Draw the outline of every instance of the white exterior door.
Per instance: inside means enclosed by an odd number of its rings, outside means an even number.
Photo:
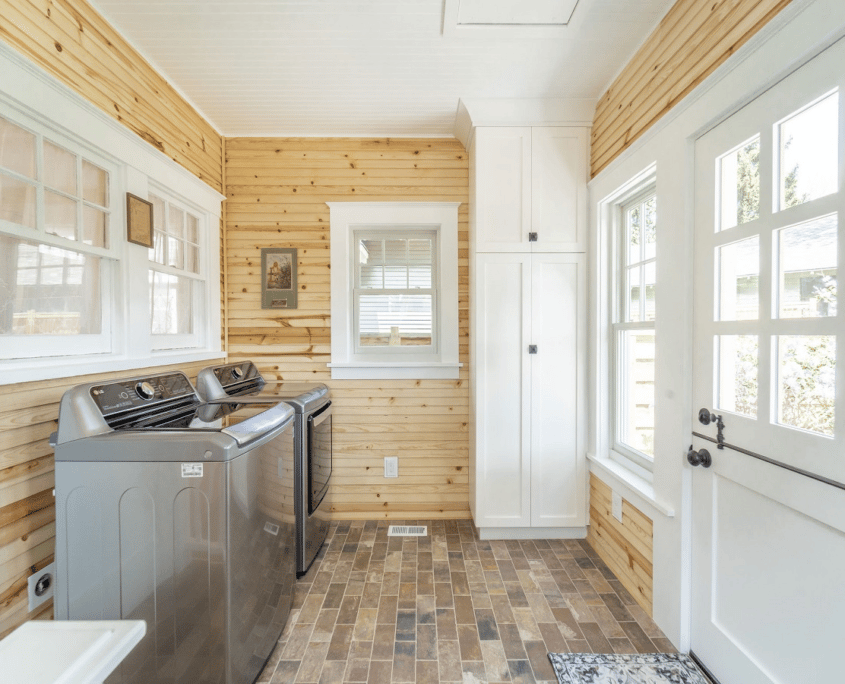
[[[836,372],[837,351],[845,339],[845,319],[837,304],[838,265],[845,257],[845,171],[843,106],[845,42],[840,41],[700,138],[695,145],[694,405],[722,418],[725,448],[718,449],[717,421],[696,425],[692,449],[709,451],[713,465],[693,470],[692,650],[723,684],[814,683],[841,681],[840,649],[845,627],[845,455],[845,374]]]
[[[531,355],[531,525],[537,527],[573,527],[586,525],[586,481],[584,450],[584,357],[586,320],[584,314],[586,278],[585,273],[585,254],[535,254],[532,258],[532,319],[530,344],[536,346],[536,353]]]

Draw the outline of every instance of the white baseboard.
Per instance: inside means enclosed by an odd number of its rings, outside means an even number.
[[[587,535],[587,526],[580,527],[569,527],[565,528],[557,527],[476,527],[479,539],[484,540],[521,540],[544,539],[584,539]]]

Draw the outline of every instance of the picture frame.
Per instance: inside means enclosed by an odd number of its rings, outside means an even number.
[[[153,248],[153,203],[127,192],[126,196],[127,214],[127,241],[149,248]]]
[[[262,309],[297,309],[297,248],[262,248],[261,255]]]

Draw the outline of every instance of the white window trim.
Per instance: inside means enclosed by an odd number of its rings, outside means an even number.
[[[220,358],[219,260],[215,258],[220,248],[219,225],[223,196],[177,163],[48,74],[16,51],[0,42],[0,73],[4,74],[0,88],[0,110],[15,120],[36,122],[40,126],[114,161],[119,169],[111,181],[120,191],[121,203],[126,191],[146,199],[151,182],[169,189],[180,199],[199,209],[205,221],[204,238],[208,257],[204,266],[206,285],[203,293],[205,317],[200,323],[203,342],[199,348],[153,351],[148,315],[136,315],[140,310],[149,311],[149,296],[147,247],[126,242],[125,210],[118,206],[112,210],[112,233],[119,242],[113,245],[112,258],[117,257],[122,265],[111,296],[113,329],[111,352],[76,356],[54,356],[37,359],[0,360],[0,385],[200,361]]]
[[[329,202],[331,227],[331,361],[328,365],[333,379],[458,379],[461,365],[458,361],[458,207],[461,203],[445,202]],[[372,360],[363,360],[355,354],[353,297],[354,275],[352,260],[355,245],[354,230],[363,228],[382,231],[407,228],[415,226],[437,231],[437,261],[439,272],[439,286],[436,329],[440,331],[436,355],[426,352],[422,355],[408,354],[399,360],[395,354],[373,355]]]
[[[207,288],[207,262],[213,260],[208,257],[206,245],[209,232],[207,224],[208,218],[202,208],[188,204],[182,198],[174,196],[170,191],[161,187],[157,184],[150,183],[150,193],[164,200],[168,206],[174,206],[186,214],[192,214],[198,221],[199,268],[197,273],[159,263],[148,257],[148,270],[196,281],[197,285],[192,288],[192,304],[194,331],[187,334],[151,334],[151,344],[154,351],[159,352],[204,347],[206,331],[203,326],[197,326],[198,322],[205,320],[209,303],[203,299],[203,293]]]
[[[644,317],[646,292],[644,281],[640,283],[640,320],[636,322],[626,321],[627,294],[625,290],[630,264],[626,256],[626,214],[628,209],[652,196],[656,196],[655,178],[649,178],[615,201],[613,208],[611,290],[613,294],[609,337],[610,357],[610,394],[612,398],[610,420],[611,458],[624,459],[624,465],[641,477],[648,478],[653,468],[653,458],[621,441],[621,423],[627,408],[623,406],[620,385],[621,359],[624,349],[619,340],[621,333],[632,331],[655,331],[657,321],[646,321]],[[634,262],[639,265],[649,262],[656,263],[656,258]]]
[[[630,485],[638,490],[645,488],[644,496],[651,498],[652,462],[632,458],[630,454],[616,448],[615,425],[614,421],[616,394],[615,383],[616,379],[614,351],[617,347],[612,338],[614,331],[613,322],[618,318],[614,310],[619,298],[620,285],[616,279],[619,270],[618,239],[622,219],[621,206],[652,189],[656,189],[656,164],[652,164],[599,202],[596,207],[598,228],[596,248],[597,266],[595,270],[596,314],[598,326],[594,349],[598,361],[596,383],[598,390],[594,399],[595,423],[593,427],[595,438],[594,451],[590,456],[591,461],[613,471],[614,475],[628,481]]]

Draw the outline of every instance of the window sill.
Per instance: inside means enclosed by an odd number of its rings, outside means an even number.
[[[331,371],[331,379],[458,379],[462,363],[454,363],[412,362],[355,362],[331,363],[327,364]]]
[[[675,516],[674,509],[657,498],[654,491],[653,483],[649,481],[608,457],[599,457],[588,453],[587,457],[591,464],[591,471],[596,472],[603,481],[611,480],[607,483],[619,487],[625,492],[625,498],[630,498],[634,504],[644,504],[646,508],[670,518]]]
[[[183,364],[225,358],[225,351],[203,350],[170,350],[152,353],[150,356],[141,358],[105,354],[80,357],[55,357],[47,359],[15,359],[0,361],[0,385],[5,385],[113,372],[142,370],[176,364]]]

